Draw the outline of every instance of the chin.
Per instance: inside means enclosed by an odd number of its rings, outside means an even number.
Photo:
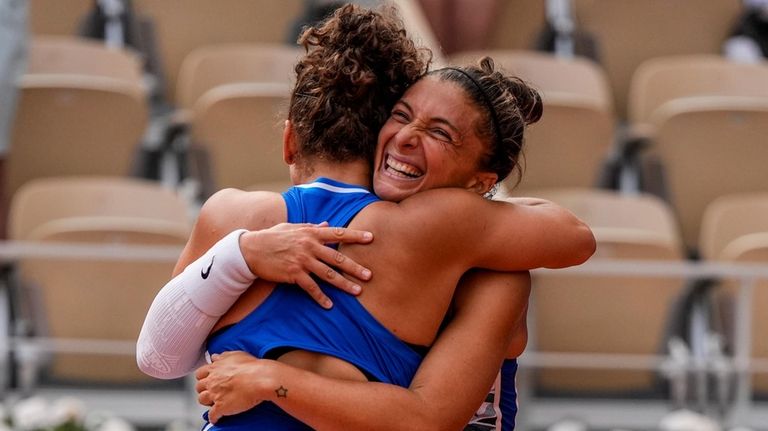
[[[404,199],[412,194],[391,186],[392,185],[386,184],[378,184],[374,183],[374,193],[381,199],[387,201],[398,202]]]

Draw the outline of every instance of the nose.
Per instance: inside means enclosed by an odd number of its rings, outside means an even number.
[[[417,125],[413,123],[406,125],[398,131],[395,138],[395,142],[399,149],[412,149],[419,146],[421,137],[422,129]]]

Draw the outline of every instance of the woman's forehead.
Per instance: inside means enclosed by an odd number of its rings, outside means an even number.
[[[458,124],[470,124],[479,114],[475,106],[461,87],[455,83],[432,76],[426,76],[411,86],[402,97],[402,101],[412,109],[416,115],[427,118],[439,117],[447,119]]]

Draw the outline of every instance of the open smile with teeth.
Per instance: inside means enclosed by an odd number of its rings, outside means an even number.
[[[412,165],[398,161],[387,155],[386,162],[386,171],[389,173],[399,177],[406,178],[417,178],[423,175],[423,172],[418,168]]]

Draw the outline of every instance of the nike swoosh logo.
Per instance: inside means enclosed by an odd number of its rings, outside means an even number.
[[[210,273],[215,257],[215,255],[214,255],[211,260],[211,262],[207,269],[203,270],[201,270],[201,276],[203,279],[207,279]]]

